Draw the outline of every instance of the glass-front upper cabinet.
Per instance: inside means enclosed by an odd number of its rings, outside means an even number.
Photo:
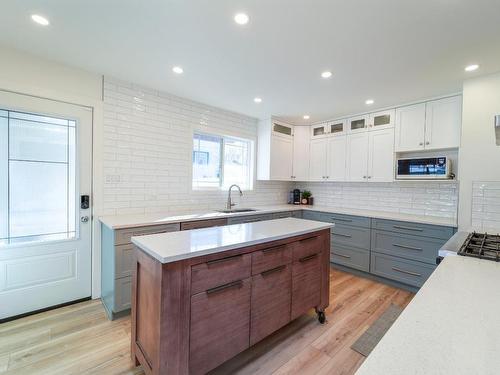
[[[391,109],[370,114],[369,125],[369,130],[376,130],[381,129],[390,128],[394,127],[395,121],[395,109]]]
[[[359,116],[353,117],[348,120],[348,129],[349,133],[356,133],[363,132],[367,130],[368,130],[369,116],[370,115],[363,115]]]
[[[328,127],[330,135],[343,135],[346,133],[347,127],[347,122],[344,118],[340,120],[335,120],[329,123]]]
[[[323,123],[311,126],[311,138],[314,139],[318,138],[322,138],[328,135],[329,130],[328,127],[328,123],[324,122],[326,123]]]
[[[272,128],[275,135],[287,137],[292,137],[293,135],[293,126],[282,123],[281,122],[273,121]]]

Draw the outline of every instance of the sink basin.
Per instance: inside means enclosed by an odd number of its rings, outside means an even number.
[[[217,212],[224,213],[236,213],[247,212],[251,212],[258,211],[257,209],[247,208],[236,208],[238,209],[224,210],[217,210]]]

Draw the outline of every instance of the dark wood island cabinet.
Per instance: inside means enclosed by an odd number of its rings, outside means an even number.
[[[322,324],[325,320],[324,310],[329,305],[329,278],[330,230],[324,227],[307,233],[247,246],[243,241],[243,247],[163,263],[141,248],[140,244],[134,248],[135,264],[133,277],[132,306],[132,356],[136,363],[142,365],[146,374],[204,374],[253,345],[314,307]],[[300,221],[300,219],[282,219]]]

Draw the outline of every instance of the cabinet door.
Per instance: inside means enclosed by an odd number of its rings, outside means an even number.
[[[369,116],[367,115],[363,115],[361,116],[353,117],[348,120],[348,132],[352,134],[366,131],[368,128]]]
[[[321,298],[320,294],[321,290],[321,266],[320,262],[321,258],[321,253],[317,253],[306,256],[292,263],[292,294],[291,319],[294,319],[303,314],[312,308],[318,306]]]
[[[276,180],[291,180],[292,173],[293,153],[293,141],[292,137],[288,138],[275,136],[271,136],[271,161],[270,159],[271,166],[270,171],[271,179]]]
[[[329,123],[328,126],[328,132],[333,136],[341,136],[346,134],[347,132],[347,120],[343,119],[339,120],[335,120]]]
[[[370,131],[390,128],[394,127],[395,119],[395,110],[394,109],[390,110],[386,110],[370,114],[369,127]]]
[[[460,137],[462,117],[462,96],[453,97],[427,102],[426,107],[425,147],[425,149],[431,150],[434,149],[458,148],[460,144]]]
[[[394,178],[394,129],[386,129],[370,132],[369,135],[369,147],[368,170],[368,181],[377,182],[392,182]]]
[[[247,279],[235,282],[191,296],[190,337],[190,354],[189,358],[190,374],[204,374],[249,347],[250,323],[251,279]]]
[[[319,139],[315,140],[312,140],[310,144],[310,155],[309,180],[316,181],[324,181],[327,174],[328,174],[327,167],[327,159],[328,139]]]
[[[332,137],[329,139],[327,157],[328,155],[328,171],[327,176],[329,181],[344,181],[346,177],[346,163],[347,141],[347,136],[340,136],[338,137]]]
[[[347,137],[347,181],[367,181],[368,153],[369,134],[366,132],[364,133],[356,134],[352,134]]]
[[[291,264],[284,264],[256,275],[252,277],[251,314],[250,346],[254,344],[285,325],[290,321],[291,297]]]
[[[273,135],[287,138],[291,138],[293,136],[294,132],[293,126],[283,123],[275,121],[273,121],[272,127],[273,133]]]
[[[292,175],[294,181],[307,181],[309,177],[309,145],[310,147],[309,130],[310,132],[309,126],[297,126],[294,128],[293,147],[293,156]]]
[[[424,149],[425,125],[426,107],[425,103],[424,103],[398,108],[396,111],[395,152],[416,151]]]
[[[314,125],[310,127],[310,133],[311,139],[322,138],[328,136],[328,124],[326,123],[321,123],[323,124]]]

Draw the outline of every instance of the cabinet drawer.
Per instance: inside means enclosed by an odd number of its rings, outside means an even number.
[[[180,223],[172,223],[174,224],[169,224],[153,226],[141,227],[122,229],[115,230],[115,245],[119,245],[131,243],[131,237],[136,236],[152,234],[158,233],[171,232],[180,230]]]
[[[291,263],[292,257],[292,246],[288,245],[283,245],[279,246],[276,246],[251,253],[252,259],[252,275],[259,274],[264,271],[280,266]]]
[[[292,217],[297,218],[303,218],[303,211],[301,210],[294,210],[296,211],[292,211]]]
[[[115,246],[115,279],[124,277],[131,276],[133,272],[134,260],[133,255],[134,257],[134,251],[133,253],[134,245],[132,244],[125,245],[119,245]]]
[[[200,293],[191,297],[190,338],[190,351],[189,360],[190,374],[204,374],[241,352],[249,347],[250,321],[251,279],[240,280],[217,290]]]
[[[311,235],[311,236],[295,242],[293,244],[292,260],[296,261],[300,259],[320,252],[322,248],[322,242],[325,238],[323,236],[316,234]]]
[[[330,253],[330,258],[331,262],[367,272],[369,272],[370,255],[369,250],[366,250],[354,248],[349,248],[337,245],[332,245]]]
[[[272,215],[273,219],[277,219],[284,218],[292,217],[292,212],[288,211],[289,212],[285,212],[273,213]]]
[[[227,219],[223,219],[201,220],[197,221],[185,222],[181,223],[181,230],[188,230],[195,229],[204,228],[227,225]]]
[[[388,220],[377,219],[373,219],[373,229],[392,231],[393,232],[409,234],[427,237],[439,238],[441,239],[448,240],[453,234],[453,228],[451,227],[422,224],[408,222],[404,222]]]
[[[273,332],[287,324],[290,320],[291,296],[291,263],[260,273],[252,277],[251,316],[250,346],[261,340]]]
[[[321,284],[321,253],[316,253],[300,259],[300,260],[293,262],[292,269],[292,296],[291,319],[294,319],[308,311],[310,309],[319,305],[321,297],[320,298]]]
[[[336,224],[334,228],[331,229],[331,243],[334,245],[343,245],[349,247],[355,247],[365,249],[370,249],[370,229],[368,228],[355,227]]]
[[[228,218],[228,225],[235,224],[248,223],[262,221],[268,220],[272,220],[273,218],[272,214],[266,214],[262,215],[251,215],[247,216],[237,217]]]
[[[426,238],[412,235],[381,231],[374,230],[372,233],[372,250],[381,253],[398,256],[404,258],[429,263],[434,265],[440,248],[447,242],[445,240],[430,238]]]
[[[251,254],[241,255],[219,259],[192,266],[191,271],[191,295],[222,285],[238,280],[249,277],[251,269]]]
[[[339,214],[323,212],[315,211],[303,210],[303,218],[306,219],[327,222],[332,222],[336,224],[370,228],[370,223],[371,219],[367,217]]]
[[[414,286],[421,287],[437,266],[428,264],[400,258],[393,256],[372,252],[371,257],[370,270],[373,274]]]
[[[114,307],[113,312],[117,313],[118,312],[131,308],[132,279],[132,276],[125,277],[115,280],[114,303]]]

